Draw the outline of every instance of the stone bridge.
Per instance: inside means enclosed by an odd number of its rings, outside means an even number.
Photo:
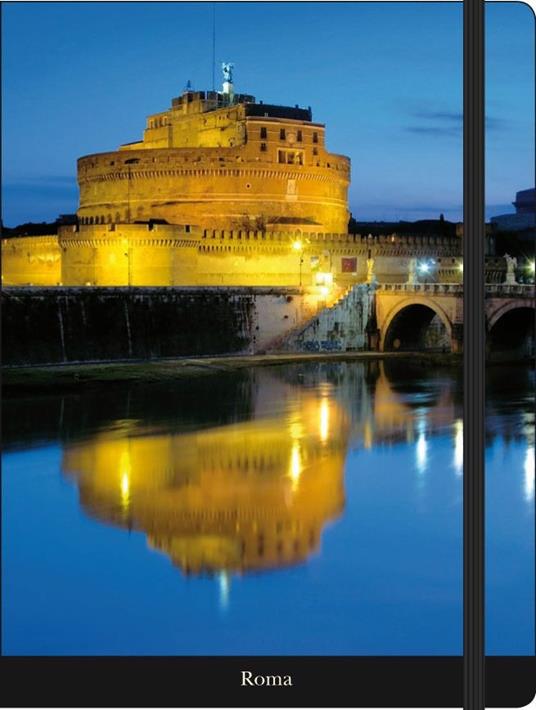
[[[414,351],[433,350],[458,352],[462,349],[463,331],[463,284],[426,283],[422,284],[379,284],[375,291],[375,312],[379,339],[378,346],[380,351]],[[510,285],[504,284],[487,284],[486,289],[486,321],[487,347],[490,352],[497,351],[519,355],[529,355],[534,353],[535,286],[531,284]]]

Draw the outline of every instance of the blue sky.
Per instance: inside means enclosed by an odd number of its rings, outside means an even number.
[[[247,3],[217,3],[217,59],[235,63],[235,88],[268,102],[312,107],[314,120],[327,123],[327,148],[352,158],[351,210],[358,219],[431,219],[443,212],[448,219],[462,219],[462,3]],[[83,154],[110,150],[141,137],[146,115],[168,108],[171,97],[179,95],[189,78],[197,89],[211,88],[212,3],[64,3],[4,3],[3,8],[3,220],[9,226],[25,221],[53,220],[59,213],[74,212],[77,206],[76,159]],[[509,211],[516,191],[534,186],[534,18],[528,5],[504,2],[487,4],[487,215]]]

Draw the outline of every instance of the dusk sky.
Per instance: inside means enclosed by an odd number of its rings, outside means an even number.
[[[239,3],[217,3],[216,83],[219,89],[221,60],[235,63],[235,91],[250,93],[267,103],[313,107],[313,119],[327,124],[327,149],[352,157],[351,212],[360,220],[437,218],[442,211],[451,220],[462,219],[462,3]],[[25,221],[53,221],[59,213],[72,213],[77,209],[76,159],[85,154],[115,150],[120,144],[141,139],[146,115],[166,109],[190,79],[195,89],[212,88],[212,3],[65,3],[4,3],[3,8],[2,44],[3,74],[3,222],[9,227]],[[534,16],[527,4],[487,3],[487,216],[513,210],[511,203],[517,190],[534,187]]]

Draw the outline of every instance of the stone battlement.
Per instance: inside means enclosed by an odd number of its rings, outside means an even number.
[[[3,285],[136,286],[249,286],[284,287],[325,285],[325,278],[341,289],[367,280],[367,259],[374,259],[376,277],[381,283],[406,282],[410,258],[431,258],[436,262],[438,280],[460,282],[461,240],[444,236],[390,235],[370,236],[328,232],[237,230],[215,230],[187,224],[110,223],[60,226],[57,236],[14,238],[2,240]]]

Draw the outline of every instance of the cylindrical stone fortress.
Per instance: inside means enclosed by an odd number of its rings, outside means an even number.
[[[346,232],[349,218],[347,194],[350,177],[350,161],[346,157],[328,153],[324,146],[324,125],[312,122],[310,109],[291,108],[256,103],[253,96],[237,95],[233,104],[219,92],[186,92],[173,102],[169,111],[149,117],[142,141],[122,146],[119,151],[86,156],[78,160],[78,179],[80,190],[79,220],[83,224],[129,223],[163,220],[171,224],[195,225],[217,229],[300,230],[304,232]]]

